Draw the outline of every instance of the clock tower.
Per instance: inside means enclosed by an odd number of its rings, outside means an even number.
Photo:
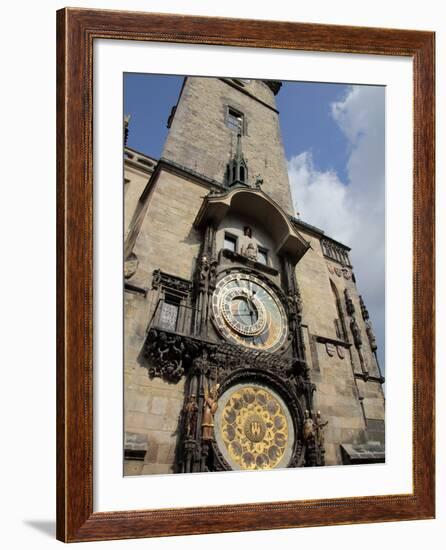
[[[365,304],[357,291],[348,247],[326,236],[322,231],[294,217],[275,97],[282,83],[275,81],[187,77],[168,121],[169,132],[161,158],[154,162],[147,184],[136,202],[128,219],[125,246],[125,471],[126,475],[313,466],[354,462],[359,454],[367,462],[384,459],[384,401],[381,386],[383,380],[376,357],[376,341]],[[125,185],[137,188],[132,175]]]

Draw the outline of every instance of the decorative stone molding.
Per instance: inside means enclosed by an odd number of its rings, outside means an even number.
[[[326,342],[325,347],[326,345],[326,351],[328,355],[328,356],[333,357],[335,354],[336,348],[332,343]]]
[[[190,291],[192,287],[192,283],[189,281],[179,277],[169,274],[168,274],[158,269],[154,270],[152,280],[152,289],[159,289],[170,290],[180,294],[187,295]]]
[[[276,255],[288,256],[294,266],[300,260],[310,247],[309,243],[300,235],[282,208],[265,193],[261,189],[236,186],[223,193],[205,196],[204,200],[194,221],[194,228],[201,230],[210,223],[218,226],[226,215],[231,211],[241,215],[248,215],[253,221],[263,225],[266,218],[268,222],[271,236],[275,247],[273,251]]]
[[[276,276],[279,274],[278,270],[272,267],[262,263],[251,260],[243,255],[228,249],[222,249],[220,253],[223,257],[227,258],[232,261],[245,265],[249,267],[268,274],[269,275]]]
[[[149,362],[147,369],[150,377],[159,377],[171,382],[178,382],[184,375],[190,349],[188,349],[187,342],[182,336],[155,329],[149,331],[144,346],[143,355]]]
[[[294,359],[283,358],[265,351],[246,349],[224,342],[218,343],[208,341],[190,336],[181,335],[157,328],[151,328],[148,332],[143,349],[143,355],[148,362],[147,368],[150,377],[159,377],[172,382],[178,382],[184,374],[191,372],[222,377],[235,370],[252,368],[279,373],[281,377],[288,379],[296,378],[301,373],[305,372],[305,365]]]
[[[125,279],[128,279],[132,277],[136,272],[139,264],[137,256],[132,252],[126,259],[124,263],[124,275]]]
[[[359,296],[362,316],[365,322],[366,332],[371,348],[372,352],[376,352],[378,348],[375,334],[374,332],[372,323],[370,319],[368,310],[363,300],[362,296]]]
[[[350,266],[350,260],[348,254],[349,248],[331,239],[325,237],[321,239],[321,245],[324,256],[338,262],[343,266]]]
[[[334,344],[332,345],[340,347],[347,349],[351,347],[351,344],[342,340],[337,339],[329,337],[318,335],[313,335],[313,337],[317,342],[325,344],[328,343]]]

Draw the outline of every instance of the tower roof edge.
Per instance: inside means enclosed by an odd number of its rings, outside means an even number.
[[[271,89],[275,96],[276,95],[277,95],[282,85],[282,82],[278,80],[263,80],[264,83]]]

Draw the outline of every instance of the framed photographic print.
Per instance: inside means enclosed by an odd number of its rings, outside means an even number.
[[[434,515],[434,34],[429,32],[74,9],[58,11],[58,456],[57,537],[65,542],[429,518]]]

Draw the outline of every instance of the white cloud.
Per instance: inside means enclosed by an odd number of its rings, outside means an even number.
[[[380,348],[380,357],[383,364],[385,308],[384,278],[385,248],[385,210],[384,195],[385,189],[384,92],[382,88],[363,86],[352,86],[344,99],[331,105],[331,114],[345,136],[349,147],[349,156],[346,169],[349,181],[341,181],[335,171],[319,171],[314,163],[311,151],[306,151],[289,159],[288,168],[294,203],[303,220],[324,230],[326,234],[344,243],[352,248],[351,256],[359,291],[364,297],[372,319]]]

